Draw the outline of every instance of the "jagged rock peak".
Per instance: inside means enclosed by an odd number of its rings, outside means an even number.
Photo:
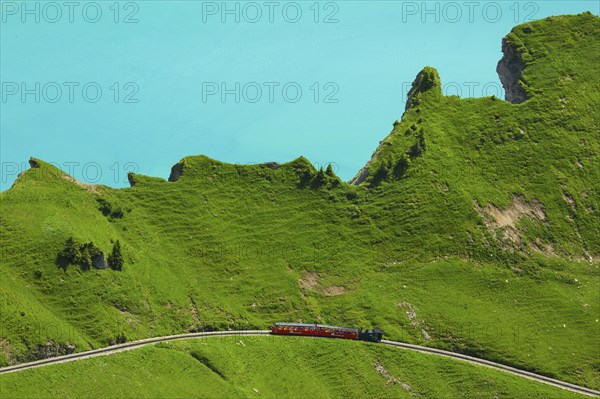
[[[29,164],[31,168],[39,168],[40,166],[40,161],[32,157],[29,160]]]

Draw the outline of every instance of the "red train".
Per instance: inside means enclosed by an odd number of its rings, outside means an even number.
[[[291,335],[325,337],[350,339],[355,340],[361,340],[373,342],[380,342],[382,338],[384,331],[377,328],[370,330],[360,330],[356,328],[312,324],[292,323],[276,322],[271,328],[271,333],[277,335]]]

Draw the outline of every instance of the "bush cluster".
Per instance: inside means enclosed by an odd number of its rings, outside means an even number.
[[[298,168],[296,172],[301,181],[297,184],[300,188],[309,187],[313,189],[318,189],[329,185],[331,189],[337,187],[342,181],[336,176],[331,164],[329,164],[325,170],[321,167],[316,173],[314,168],[308,167]]]
[[[103,251],[92,242],[84,243],[82,244],[70,236],[65,243],[65,247],[59,256],[63,260],[68,264],[79,265],[84,270],[89,270],[93,265],[94,259],[100,256],[104,256]],[[124,263],[124,261],[119,240],[116,240],[113,245],[113,248],[108,257],[108,266],[114,270],[122,270]]]
[[[97,199],[98,204],[98,208],[104,216],[113,218],[117,219],[123,217],[124,213],[121,207],[115,207],[108,201],[102,198]]]

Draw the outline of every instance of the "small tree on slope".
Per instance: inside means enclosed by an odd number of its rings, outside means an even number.
[[[114,243],[112,251],[108,257],[108,264],[111,269],[116,270],[122,270],[123,265],[124,261],[119,240],[115,240],[117,241]]]

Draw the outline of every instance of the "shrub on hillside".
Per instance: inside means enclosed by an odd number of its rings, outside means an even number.
[[[110,202],[105,199],[101,198],[96,198],[99,205],[98,208],[104,216],[114,218],[122,218],[124,214],[123,210],[119,207],[114,207]]]
[[[405,174],[408,169],[410,165],[410,159],[406,154],[402,154],[394,167],[393,172],[393,173],[396,178],[400,178],[401,177]]]
[[[124,258],[122,254],[121,247],[119,240],[116,240],[114,244],[111,252],[108,257],[108,264],[111,269],[121,271],[124,264]]]
[[[62,253],[63,258],[67,260],[71,264],[78,263],[81,256],[80,244],[72,237],[69,237],[66,242],[65,247]]]
[[[335,177],[335,173],[334,172],[331,164],[328,164],[327,168],[326,169],[325,174],[330,177]]]
[[[312,182],[311,185],[314,188],[319,188],[323,186],[327,183],[327,178],[325,172],[322,167],[319,169]]]
[[[104,256],[101,250],[92,243],[94,242],[84,243],[81,247],[81,257],[80,264],[83,270],[89,270],[94,264],[94,260],[99,256]]]
[[[346,194],[346,198],[351,201],[356,199],[358,196],[358,194],[356,190],[354,189],[350,189]]]
[[[412,157],[417,157],[422,155],[425,151],[426,150],[426,146],[424,134],[422,129],[420,129],[416,136],[416,141],[414,145],[409,149],[408,154]]]
[[[392,163],[390,159],[381,162],[378,167],[371,180],[371,185],[377,185],[381,183],[382,181],[386,179],[392,166]]]

